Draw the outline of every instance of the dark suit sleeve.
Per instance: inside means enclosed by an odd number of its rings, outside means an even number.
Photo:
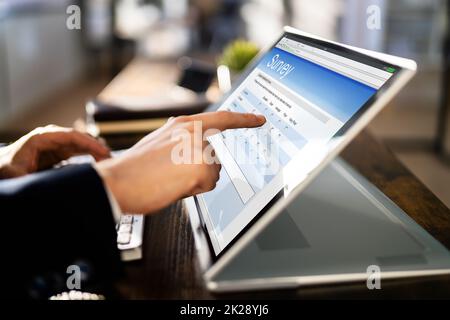
[[[91,165],[76,165],[38,173],[19,178],[0,181],[0,202],[2,225],[1,239],[2,245],[2,276],[9,279],[7,287],[13,296],[34,296],[41,297],[42,293],[56,291],[66,288],[67,266],[74,264],[80,265],[84,271],[83,275],[100,283],[111,283],[120,273],[120,258],[117,250],[115,225],[109,202],[102,181]]]

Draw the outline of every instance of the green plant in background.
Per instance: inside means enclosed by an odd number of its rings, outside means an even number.
[[[223,53],[219,61],[219,65],[225,65],[232,71],[238,73],[244,70],[248,63],[256,56],[260,49],[253,43],[248,41],[242,40],[236,40],[231,43],[225,48]]]

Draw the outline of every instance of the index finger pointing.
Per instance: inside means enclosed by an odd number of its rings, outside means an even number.
[[[246,128],[252,128],[262,126],[266,121],[265,116],[248,113],[242,113],[226,111],[219,111],[215,112],[210,112],[201,114],[194,116],[194,121],[202,121],[202,126],[204,130],[211,129],[216,129],[222,131],[229,129]]]

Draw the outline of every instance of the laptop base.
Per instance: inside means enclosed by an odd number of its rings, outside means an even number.
[[[292,202],[267,228],[212,280],[207,282],[208,289],[215,291],[230,291],[297,287],[303,285],[364,280],[375,271],[380,271],[381,279],[450,273],[450,255],[446,249],[380,191],[344,161],[338,158],[331,163],[302,193],[299,198]]]

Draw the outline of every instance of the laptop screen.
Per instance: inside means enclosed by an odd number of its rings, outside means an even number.
[[[219,110],[264,114],[267,120],[263,127],[252,129],[240,129],[228,130],[210,137],[209,140],[222,164],[219,180],[215,189],[197,197],[213,250],[218,256],[277,196],[282,196],[282,192],[289,180],[301,181],[307,174],[309,170],[318,164],[317,152],[334,137],[341,135],[364,110],[380,89],[397,72],[399,68],[340,47],[315,42],[292,35],[286,34],[259,60],[256,66],[220,105]],[[301,159],[293,164],[293,159]]]

